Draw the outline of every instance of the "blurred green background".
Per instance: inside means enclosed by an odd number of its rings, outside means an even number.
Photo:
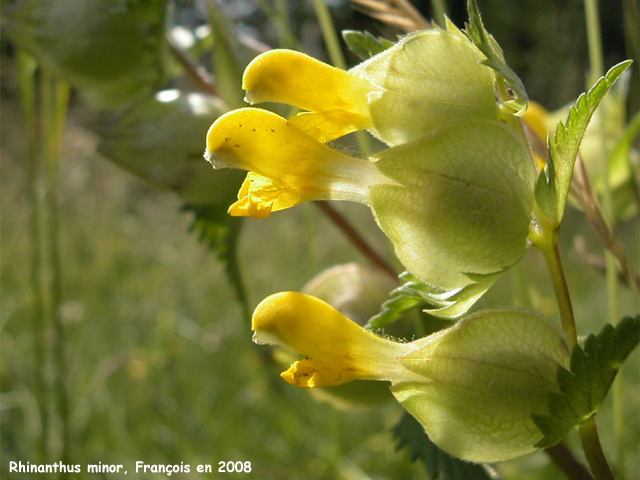
[[[217,217],[220,205],[233,196],[239,178],[211,170],[201,157],[207,125],[225,108],[237,106],[241,94],[238,73],[255,54],[241,36],[266,45],[295,47],[327,61],[327,54],[312,1],[191,1],[157,2],[152,0],[110,2],[118,14],[144,22],[143,47],[113,51],[108,44],[82,62],[59,56],[75,47],[60,40],[60,29],[77,27],[58,20],[48,24],[35,14],[63,8],[44,1],[3,1],[1,147],[1,413],[3,478],[45,478],[37,474],[9,474],[8,462],[52,463],[64,458],[73,464],[123,464],[131,476],[136,460],[151,464],[190,464],[192,472],[172,478],[199,478],[194,466],[229,461],[251,461],[252,473],[232,475],[264,479],[428,479],[423,464],[412,464],[405,450],[396,451],[390,431],[403,413],[394,402],[373,409],[339,410],[279,380],[280,367],[270,360],[270,349],[252,344],[248,317],[227,274],[224,246],[235,245],[238,270],[244,281],[247,307],[251,310],[263,297],[281,290],[298,290],[324,269],[340,263],[368,261],[312,203],[278,213],[265,220],[234,223]],[[588,57],[583,2],[576,0],[484,0],[479,3],[486,25],[503,47],[508,62],[522,78],[531,97],[553,111],[576,98],[587,86]],[[580,334],[598,331],[607,320],[606,288],[603,273],[587,265],[584,249],[599,258],[603,251],[586,217],[572,208],[567,214],[561,239]],[[476,307],[525,305],[555,317],[555,300],[539,253],[528,252],[519,266],[506,274]],[[637,57],[637,1],[600,2],[605,69],[626,58]],[[627,457],[619,478],[639,478],[639,363],[636,351],[622,372],[627,427],[622,448]],[[361,29],[392,39],[402,32],[368,17],[344,0],[327,1],[337,29]],[[163,41],[164,26],[192,61],[214,71],[220,99],[188,95],[201,91]],[[496,466],[503,479],[564,478],[542,452]],[[46,153],[47,142],[55,144],[55,105],[46,110],[47,90],[61,76],[74,85],[60,138],[60,155]],[[365,207],[339,204],[335,206],[392,263],[392,250]],[[605,451],[615,466],[620,451],[614,438],[610,397],[597,418]],[[638,220],[632,215],[619,223],[618,230],[635,272],[638,265]],[[217,254],[193,232],[194,216],[211,202],[217,205],[208,238],[218,239]],[[638,313],[638,299],[623,286],[619,288],[620,316]],[[638,110],[637,61],[626,106],[628,118]],[[466,14],[463,0],[445,2],[453,22],[462,27]],[[24,111],[25,75],[33,81],[35,117]],[[115,35],[109,25],[85,24],[82,35]],[[160,103],[152,97],[154,90],[180,89],[180,98],[168,93]],[[45,67],[19,62],[23,52],[33,52]],[[427,0],[413,2],[426,18],[431,16],[431,3]],[[80,71],[94,62],[101,69],[97,75]],[[79,475],[75,478],[122,478],[116,475]],[[125,44],[134,45],[137,37],[120,34]],[[142,478],[167,478],[167,474],[146,474]],[[350,66],[358,60],[345,50]],[[355,149],[349,138],[341,148]],[[570,435],[569,444],[577,448],[577,439]]]

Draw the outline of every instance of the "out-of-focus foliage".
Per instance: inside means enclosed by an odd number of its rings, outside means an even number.
[[[185,203],[197,205],[218,204],[225,205],[235,197],[235,191],[241,182],[242,174],[227,169],[213,174],[210,167],[202,158],[202,133],[225,109],[217,97],[200,93],[189,93],[176,90],[165,90],[156,93],[153,97],[132,106],[127,111],[108,122],[106,126],[100,127],[101,140],[97,151],[116,164],[161,188],[175,191]]]
[[[63,0],[21,0],[5,8],[5,26],[11,39],[21,46],[36,54],[43,65],[81,89],[91,104],[104,108],[124,104],[161,85],[166,75],[166,56],[165,27],[167,19],[167,0],[97,0],[93,1]]]

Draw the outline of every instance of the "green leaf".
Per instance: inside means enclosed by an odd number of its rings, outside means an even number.
[[[535,447],[547,448],[556,444],[574,427],[579,425],[595,414],[602,404],[619,368],[626,358],[636,347],[640,339],[640,316],[624,318],[617,326],[606,325],[597,336],[591,335],[584,341],[584,347],[575,344],[572,352],[570,370],[560,367],[556,373],[560,392],[551,392],[548,397],[550,414],[546,415],[532,414],[533,420],[545,436]]]
[[[383,328],[399,319],[404,313],[415,308],[423,308],[426,313],[443,319],[455,319],[466,313],[471,306],[488,290],[503,273],[507,269],[487,275],[467,273],[464,274],[474,282],[461,289],[452,291],[435,287],[424,282],[415,276],[407,272],[403,273],[398,277],[406,283],[390,292],[390,298],[382,304],[381,311],[369,320],[365,328],[375,330]]]
[[[546,170],[542,172],[535,189],[536,201],[544,214],[554,225],[558,226],[562,220],[570,187],[573,169],[581,141],[591,118],[602,99],[612,87],[615,82],[630,65],[632,61],[628,60],[618,64],[610,69],[604,76],[600,78],[588,92],[580,95],[574,106],[570,108],[567,120],[558,124],[554,135],[549,137],[549,158]]]
[[[214,252],[220,261],[224,263],[227,276],[235,291],[236,295],[242,306],[245,318],[250,319],[251,315],[237,257],[237,246],[242,224],[242,219],[228,215],[227,210],[227,205],[222,203],[208,206],[184,204],[183,210],[192,213],[194,217],[190,227],[190,232],[196,234],[201,242]]]
[[[365,328],[375,330],[380,329],[394,322],[406,312],[419,307],[423,307],[428,305],[427,298],[428,294],[425,290],[431,288],[409,272],[404,272],[398,277],[406,282],[404,284],[390,292],[390,298],[382,304],[381,311],[376,315],[370,319]]]
[[[495,480],[499,478],[494,470],[485,465],[468,463],[450,455],[433,444],[418,421],[407,412],[393,429],[393,433],[397,441],[396,449],[407,448],[412,461],[420,460],[424,463],[431,478],[443,480]]]
[[[371,57],[389,48],[394,45],[394,43],[381,37],[377,38],[368,32],[364,32],[352,30],[343,30],[342,35],[343,39],[350,50],[362,60],[366,60]]]
[[[522,115],[528,107],[528,97],[524,86],[521,80],[511,68],[506,63],[502,49],[494,38],[485,28],[477,5],[476,0],[468,0],[467,7],[469,18],[469,23],[465,25],[464,32],[485,57],[483,64],[493,69],[498,77],[498,85],[501,96],[501,104],[511,115]]]

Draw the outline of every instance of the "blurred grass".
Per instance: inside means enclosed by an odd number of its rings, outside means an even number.
[[[67,331],[68,372],[64,372],[71,398],[72,463],[124,464],[131,475],[136,460],[151,464],[190,464],[193,471],[173,478],[196,478],[195,465],[202,463],[217,467],[217,461],[252,461],[252,478],[270,479],[379,478],[398,479],[427,478],[422,465],[410,465],[403,452],[395,452],[388,432],[402,412],[396,404],[366,412],[342,412],[317,402],[305,391],[283,384],[277,367],[268,360],[269,348],[252,344],[250,329],[226,280],[222,265],[187,231],[190,219],[173,195],[157,192],[95,155],[96,138],[82,126],[87,113],[77,106],[72,112],[66,134],[59,181],[59,210],[64,287],[62,315]],[[3,74],[1,194],[1,289],[2,473],[11,459],[45,464],[38,452],[42,424],[34,397],[35,373],[41,371],[50,385],[56,373],[50,360],[37,364],[31,313],[33,294],[29,287],[31,246],[25,139],[11,88],[11,78]],[[497,1],[485,2],[485,22],[505,48],[508,60],[522,73],[531,96],[554,108],[572,99],[582,90],[586,51],[582,51],[580,2],[528,2],[523,6]],[[298,290],[319,271],[334,264],[364,259],[312,205],[306,204],[259,222],[247,221],[240,241],[241,265],[247,283],[251,308],[267,295],[280,290]],[[572,210],[566,217],[561,240],[580,333],[598,331],[607,317],[603,275],[583,265],[573,241],[581,236],[593,252],[600,248],[585,218]],[[506,274],[477,307],[518,304],[555,316],[555,301],[540,254],[528,251],[520,266]],[[639,355],[636,351],[623,370],[628,418],[626,479],[639,478]],[[520,479],[562,478],[543,453],[499,465],[504,478]],[[337,205],[389,258],[391,251],[366,208],[356,205]],[[606,454],[614,459],[610,398],[597,418]],[[636,219],[619,230],[633,265],[638,266],[638,224]],[[336,12],[340,27],[363,28],[364,18],[342,8]],[[637,314],[637,299],[621,288],[621,313]],[[50,459],[57,460],[60,439],[55,436],[47,447]],[[456,2],[451,13],[458,26],[463,22]],[[607,63],[620,55],[620,50],[609,47]],[[167,478],[167,474],[147,474],[144,478]],[[365,23],[375,33],[384,28]],[[20,474],[21,479],[42,477]],[[312,47],[322,52],[315,38]]]

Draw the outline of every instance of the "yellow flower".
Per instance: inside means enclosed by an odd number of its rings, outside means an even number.
[[[249,171],[236,201],[229,209],[230,214],[265,218],[273,212],[310,200],[347,200],[369,205],[380,228],[388,235],[403,266],[434,289],[441,315],[460,316],[496,281],[500,273],[517,262],[525,251],[534,196],[535,167],[522,130],[499,112],[494,93],[494,72],[480,62],[484,56],[453,26],[447,30],[435,29],[409,35],[395,45],[348,71],[339,70],[297,52],[278,50],[259,55],[246,69],[243,81],[249,102],[277,101],[309,110],[288,120],[258,108],[241,108],[220,117],[209,129],[205,156],[215,168],[230,167]],[[330,148],[325,142],[364,127],[392,147],[366,160]]]
[[[423,426],[433,442],[449,453],[466,460],[477,462],[502,461],[532,452],[542,435],[533,422],[531,413],[547,413],[548,391],[557,391],[556,374],[558,365],[568,366],[569,351],[559,332],[545,320],[531,313],[508,309],[479,312],[457,323],[452,327],[412,342],[402,343],[380,337],[364,329],[321,300],[301,293],[285,292],[270,296],[260,303],[253,314],[252,324],[255,342],[279,345],[294,349],[306,357],[291,365],[281,376],[291,385],[308,388],[338,385],[355,380],[376,380],[389,382],[392,394]]]
[[[256,307],[252,321],[255,342],[261,344],[274,344],[293,349],[306,356],[303,360],[294,363],[282,376],[287,382],[297,386],[309,388],[338,385],[355,380],[389,380],[394,376],[394,372],[402,368],[394,359],[403,352],[403,345],[383,339],[366,330],[323,301],[311,296],[295,292],[286,292],[269,296]],[[416,376],[408,372],[410,379]]]
[[[541,105],[533,101],[529,101],[528,107],[522,117],[522,118],[536,135],[538,140],[545,144],[546,142],[549,125],[549,112]]]
[[[292,118],[291,123],[324,143],[356,130],[367,129],[388,145],[396,145],[416,140],[439,129],[468,118],[498,119],[498,110],[495,100],[493,71],[480,63],[484,57],[460,31],[449,25],[450,30],[432,29],[408,35],[395,45],[348,71],[340,70],[300,53],[287,50],[274,50],[258,56],[245,70],[243,81],[247,101],[252,104],[269,101],[289,104],[308,111]]]
[[[544,169],[546,165],[546,147],[549,112],[539,104],[533,101],[529,101],[527,111],[521,116],[522,120],[528,127],[528,134],[532,147],[538,170]]]
[[[266,102],[286,103],[315,113],[305,113],[292,118],[292,124],[312,135],[324,143],[357,130],[367,129],[372,126],[367,104],[367,96],[376,89],[370,82],[323,63],[302,53],[288,50],[272,50],[256,57],[247,67],[244,74],[242,88],[247,92],[245,99],[250,104]]]
[[[207,150],[205,155],[215,168],[231,167],[250,171],[238,195],[239,200],[229,208],[229,213],[238,216],[250,215],[256,218],[264,218],[272,212],[288,208],[305,201],[334,199],[367,203],[368,186],[383,180],[373,163],[341,153],[323,144],[278,115],[261,109],[245,108],[232,111],[220,117],[211,127],[207,136]]]

